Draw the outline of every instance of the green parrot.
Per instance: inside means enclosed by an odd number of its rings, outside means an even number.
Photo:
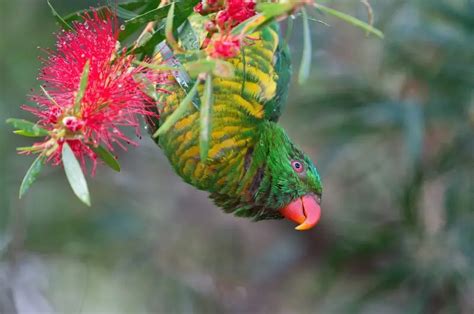
[[[250,35],[251,43],[245,46],[239,56],[225,60],[234,65],[235,73],[232,78],[224,78],[216,76],[212,77],[213,101],[211,119],[209,150],[207,160],[201,160],[199,148],[200,128],[200,109],[191,103],[179,120],[167,131],[154,140],[161,147],[177,174],[186,182],[199,189],[210,192],[210,198],[226,212],[242,217],[250,217],[256,220],[286,218],[297,223],[296,230],[304,230],[314,227],[322,214],[320,208],[322,189],[320,175],[310,158],[291,141],[282,127],[277,123],[287,98],[288,89],[291,76],[291,63],[288,48],[282,41],[278,26],[274,23]],[[156,130],[176,109],[186,95],[177,77],[172,83],[161,87],[167,91],[160,94],[157,104],[158,118],[148,124]],[[164,57],[158,53],[155,57],[155,62],[163,63]],[[197,91],[202,95],[203,85]]]

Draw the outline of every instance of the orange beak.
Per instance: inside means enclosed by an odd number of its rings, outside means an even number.
[[[315,226],[318,222],[320,218],[321,214],[320,202],[320,198],[312,194],[308,194],[301,197],[295,200],[280,210],[280,213],[286,218],[295,222],[299,224],[295,229],[300,231],[309,229]]]

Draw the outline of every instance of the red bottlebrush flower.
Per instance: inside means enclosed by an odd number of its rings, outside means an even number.
[[[255,9],[256,3],[254,0],[227,0],[225,10],[220,11],[217,15],[216,20],[217,25],[223,30],[227,30],[232,28],[249,18],[255,15],[256,13]]]
[[[237,56],[239,54],[241,45],[241,41],[239,37],[229,35],[225,35],[212,40],[214,41],[209,45],[208,50],[209,55],[214,58],[229,58]]]
[[[68,130],[72,132],[76,132],[82,129],[85,124],[86,123],[82,120],[79,120],[77,117],[73,116],[68,116],[64,118],[63,117],[62,123]]]
[[[92,175],[95,170],[97,156],[91,148],[102,145],[113,152],[113,143],[124,149],[124,143],[136,144],[124,134],[120,127],[133,126],[139,135],[139,115],[154,115],[147,107],[146,95],[141,91],[141,85],[134,77],[144,69],[132,67],[133,56],[127,56],[124,50],[120,51],[118,45],[119,26],[116,17],[108,11],[102,20],[97,11],[91,15],[83,15],[83,22],[74,22],[72,31],[62,31],[57,37],[57,51],[50,51],[39,77],[44,83],[43,87],[50,96],[36,95],[30,98],[40,106],[34,108],[30,107],[23,107],[39,117],[39,124],[50,132],[50,136],[43,142],[34,144],[35,148],[44,152],[55,165],[61,164],[61,152],[63,143],[67,142],[85,168],[85,157],[89,157],[93,162]],[[82,98],[79,104],[74,106],[84,68],[88,61],[90,65],[87,84]]]

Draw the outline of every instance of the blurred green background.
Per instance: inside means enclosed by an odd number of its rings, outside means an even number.
[[[330,27],[317,22],[312,25],[314,53],[311,80],[303,87],[294,83],[282,121],[292,138],[312,156],[324,179],[323,216],[319,226],[308,232],[296,232],[288,221],[254,222],[224,214],[208,200],[207,195],[183,183],[172,171],[160,150],[145,136],[138,147],[120,154],[122,173],[114,173],[106,167],[100,167],[96,177],[89,180],[93,201],[91,209],[80,204],[68,186],[61,168],[48,167],[24,199],[18,200],[16,191],[33,157],[16,156],[15,147],[28,145],[32,141],[14,135],[4,122],[7,117],[33,118],[20,110],[32,88],[38,88],[39,55],[46,55],[36,47],[53,47],[56,27],[45,0],[0,0],[0,313],[418,313],[474,313],[474,0],[374,1],[375,25],[384,31],[386,39],[368,38],[360,30],[329,17],[314,13],[314,17],[328,23]],[[368,14],[359,1],[335,0],[326,3],[365,20]],[[55,8],[63,14],[93,5],[96,1],[55,1]],[[292,44],[294,60],[298,64],[302,47],[301,24],[297,19]]]

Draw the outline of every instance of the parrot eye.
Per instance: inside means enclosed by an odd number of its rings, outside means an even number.
[[[293,168],[297,173],[301,173],[304,169],[303,164],[301,162],[297,161],[292,161],[291,164]]]

